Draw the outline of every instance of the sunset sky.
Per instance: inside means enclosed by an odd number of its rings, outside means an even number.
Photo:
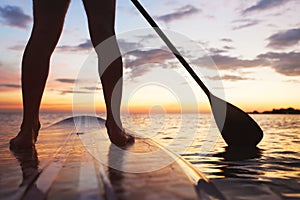
[[[171,39],[178,47],[203,79],[212,92],[223,97],[223,91],[227,100],[246,111],[256,110],[261,111],[274,108],[289,107],[300,108],[300,14],[300,0],[220,0],[216,1],[204,0],[141,0],[141,2],[162,28],[168,30]],[[124,102],[123,109],[129,108],[134,111],[146,111],[150,109],[164,109],[168,111],[180,111],[178,104],[190,111],[196,111],[200,108],[205,111],[209,109],[207,98],[161,42],[143,18],[129,0],[117,0],[117,11],[116,32],[122,52],[127,53],[124,57]],[[65,22],[64,30],[57,47],[52,57],[50,74],[42,106],[42,110],[71,110],[73,102],[79,102],[77,109],[84,109],[89,101],[85,99],[97,92],[96,101],[96,106],[101,112],[105,106],[101,92],[101,86],[97,81],[96,59],[91,46],[84,9],[81,0],[73,0],[70,5]],[[0,57],[0,111],[21,110],[20,65],[24,48],[29,37],[32,25],[32,0],[0,0],[0,34],[1,38]],[[82,76],[82,71],[87,65],[92,66],[87,71],[91,74]],[[212,60],[217,68],[213,67],[199,58],[205,58],[207,62]],[[193,99],[195,94],[196,104]],[[84,82],[81,78],[88,80]]]

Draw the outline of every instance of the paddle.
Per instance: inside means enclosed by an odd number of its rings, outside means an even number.
[[[175,47],[163,32],[152,18],[143,7],[137,0],[131,0],[132,2],[149,23],[164,42],[173,53],[179,61],[185,68],[206,94],[209,100],[212,110],[217,126],[220,131],[223,138],[229,147],[244,148],[251,148],[256,146],[261,140],[263,136],[263,132],[256,122],[246,113],[237,107],[213,95],[200,79]]]

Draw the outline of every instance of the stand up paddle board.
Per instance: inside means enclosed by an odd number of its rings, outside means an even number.
[[[55,124],[40,131],[38,142],[33,150],[12,153],[18,162],[10,160],[10,165],[15,165],[7,172],[18,178],[1,180],[1,185],[7,187],[1,198],[12,199],[131,199],[224,199],[224,197],[206,177],[182,158],[149,138],[137,138],[134,144],[121,148],[111,144],[107,136],[105,126],[105,120],[96,117],[84,116],[79,116],[63,120]]]

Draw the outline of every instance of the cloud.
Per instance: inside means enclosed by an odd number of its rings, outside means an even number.
[[[142,41],[146,40],[150,40],[159,37],[155,34],[149,34],[145,35],[140,35],[136,36],[136,37],[141,39]]]
[[[25,14],[22,9],[16,6],[12,6],[6,5],[8,6],[0,7],[0,16],[2,19],[1,23],[10,26],[24,29],[28,27],[28,25],[32,20],[32,18],[28,15]]]
[[[141,50],[137,50],[129,52],[126,56],[125,54],[126,67],[125,65],[126,68],[131,68],[146,64],[153,63],[163,63],[168,60],[174,58],[174,55],[169,51],[168,51],[161,49],[153,49],[145,51]]]
[[[89,51],[93,49],[93,47],[92,43],[90,39],[86,39],[85,41],[76,45],[66,45],[58,46],[57,49],[61,51],[68,52],[72,52]],[[144,46],[139,42],[131,42],[121,38],[122,39],[118,39],[118,44],[120,48],[123,52],[127,52],[133,49],[143,48],[142,47]],[[17,45],[15,48],[19,48]],[[10,47],[13,48],[15,47]],[[150,35],[149,36],[150,38]],[[152,36],[153,38],[153,35]]]
[[[0,87],[11,88],[17,89],[21,88],[21,85],[17,84],[0,84]]]
[[[233,40],[229,38],[223,38],[221,39],[220,40],[220,41],[225,42],[229,42],[229,43],[233,42]]]
[[[206,78],[213,80],[223,80],[234,81],[249,80],[253,80],[253,79],[245,77],[234,75],[227,75],[229,74],[221,76],[216,76],[208,77]]]
[[[61,90],[59,91],[61,95],[70,94],[90,94],[94,92],[89,91],[82,91],[68,90]]]
[[[90,51],[93,47],[93,46],[90,39],[86,39],[84,42],[80,43],[77,45],[76,46],[64,45],[57,47],[58,50],[65,51],[70,51],[74,52],[83,51]]]
[[[268,38],[269,42],[270,43],[266,46],[273,48],[279,48],[292,46],[298,44],[300,40],[300,28],[295,28],[297,29],[291,29],[284,31],[282,31],[272,35]]]
[[[268,52],[263,54],[259,54],[256,58],[252,59],[243,59],[236,57],[229,56],[216,54],[211,56],[212,59],[216,65],[220,70],[236,70],[242,68],[253,68],[262,66],[267,67],[271,67],[277,72],[284,75],[289,76],[300,76],[300,52],[289,52],[287,53],[283,52],[279,53],[275,52]],[[192,63],[198,66],[202,66],[206,68],[212,68],[211,63],[207,63],[205,58],[199,58],[192,61]],[[234,78],[229,76],[223,78]]]
[[[85,87],[82,87],[81,89],[93,91],[98,90],[102,90],[102,87],[96,86],[89,86]]]
[[[223,46],[223,49],[230,50],[236,49],[234,47],[226,45],[227,46]]]
[[[265,60],[263,59],[258,58],[251,60],[247,59],[243,59],[236,57],[227,56],[223,55],[212,55],[211,57],[213,61],[214,61],[218,68],[219,69],[225,70],[228,69],[249,68],[253,67],[264,66],[267,64]]]
[[[0,84],[0,91],[11,91],[20,90],[21,86],[20,84],[12,84],[2,83],[4,84]]]
[[[74,79],[62,78],[58,78],[60,79],[55,79],[55,81],[63,83],[67,83],[74,84],[76,80]]]
[[[290,1],[291,0],[261,0],[259,1],[254,5],[242,11],[244,12],[241,13],[245,14],[256,11],[261,11],[273,8],[284,4]]]
[[[82,87],[75,90],[73,89],[69,89],[57,90],[59,91],[61,95],[70,94],[92,94],[96,92],[97,91],[103,90],[102,89],[102,88],[98,86],[85,86],[87,87]]]
[[[268,52],[263,54],[259,54],[256,58],[252,59],[243,59],[243,58],[225,55],[221,55],[219,54],[227,51],[224,49],[215,49],[211,48],[210,51],[216,53],[211,56],[211,58],[220,70],[235,70],[245,68],[270,67],[274,69],[278,73],[288,76],[300,76],[300,52],[279,53],[275,52]],[[172,62],[175,59],[173,54],[167,50],[159,49],[151,49],[149,50],[138,50],[132,51],[128,53],[123,56],[124,60],[125,60],[124,65],[125,68],[130,69],[129,73],[131,78],[139,77],[151,70],[151,64],[159,63],[161,67],[173,67]],[[212,67],[210,62],[207,62],[207,58],[198,58],[190,61],[192,65],[201,66],[208,68]],[[233,75],[226,75],[222,76],[222,80],[236,81],[243,80],[250,80],[249,78],[241,77]],[[74,79],[61,78],[55,80],[64,83],[74,83]],[[89,93],[85,90],[94,90],[98,88],[93,87],[91,88],[80,88],[84,90],[76,93]],[[61,92],[63,94],[71,93],[70,90]],[[218,77],[209,77],[212,79]]]
[[[300,80],[296,79],[297,80],[293,79],[290,79],[292,80],[287,80],[284,82],[293,83],[300,83]]]
[[[137,49],[142,47],[144,46],[140,44],[142,43],[136,42],[131,42],[127,41],[124,39],[119,39],[118,42],[119,48],[120,46],[121,51],[126,52],[130,51],[134,49]],[[149,36],[144,36],[147,37]],[[139,37],[141,37],[140,35]]]
[[[14,45],[16,46],[12,46],[7,49],[13,50],[20,51],[25,49],[25,46],[23,45]]]
[[[244,19],[240,20],[234,20],[233,23],[237,23],[239,25],[235,25],[232,29],[234,30],[238,30],[246,28],[259,24],[261,21],[259,20],[247,19]]]
[[[92,94],[97,90],[102,90],[102,89],[101,85],[98,85],[98,82],[91,81],[90,79],[77,79],[63,78],[55,79],[55,81],[62,83],[71,84],[72,84],[73,87],[73,84],[80,82],[84,86],[77,86],[74,88],[69,88],[63,87],[63,89],[60,87],[56,87],[51,90],[57,92],[58,92],[62,95],[69,94]]]
[[[133,79],[144,75],[145,74],[150,71],[150,68],[145,66],[143,67],[139,67],[131,68],[131,70],[129,74],[129,79]]]
[[[175,20],[181,19],[185,17],[193,15],[197,13],[201,12],[201,10],[191,5],[188,5],[184,6],[175,10],[174,12],[164,15],[156,17],[157,19],[166,22],[164,23],[168,23]]]
[[[275,53],[277,52],[269,52],[267,53],[258,55],[258,58],[261,59],[268,60],[271,64],[272,68],[276,70],[278,73],[288,76],[300,76],[300,52],[277,53]]]
[[[148,64],[152,64],[159,63],[161,67],[170,67],[174,66],[168,63],[167,65],[168,60],[169,61],[170,61],[175,58],[173,54],[169,51],[161,49],[151,49],[149,50],[135,50],[130,52],[123,56],[124,60],[125,60],[124,65],[125,68],[130,69],[130,77],[133,78],[141,76],[148,72],[151,68]]]
[[[227,52],[227,50],[216,48],[209,48],[208,51],[212,54],[214,55],[223,53]]]

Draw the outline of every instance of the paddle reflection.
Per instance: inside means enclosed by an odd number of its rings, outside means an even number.
[[[241,161],[249,159],[260,158],[262,154],[262,150],[256,147],[252,148],[233,148],[225,147],[225,151],[223,152],[218,153],[213,156],[217,157],[221,157],[225,160],[223,161]]]
[[[246,166],[253,165],[254,165],[258,167],[260,164],[259,158],[261,158],[262,154],[262,150],[256,147],[254,148],[241,148],[237,149],[231,148],[226,147],[224,152],[221,152],[213,155],[214,157],[218,157],[222,158],[222,162],[217,163],[219,171],[220,172],[215,172],[214,175],[221,176],[225,178],[254,178],[261,174],[260,171],[248,170],[249,168]]]

